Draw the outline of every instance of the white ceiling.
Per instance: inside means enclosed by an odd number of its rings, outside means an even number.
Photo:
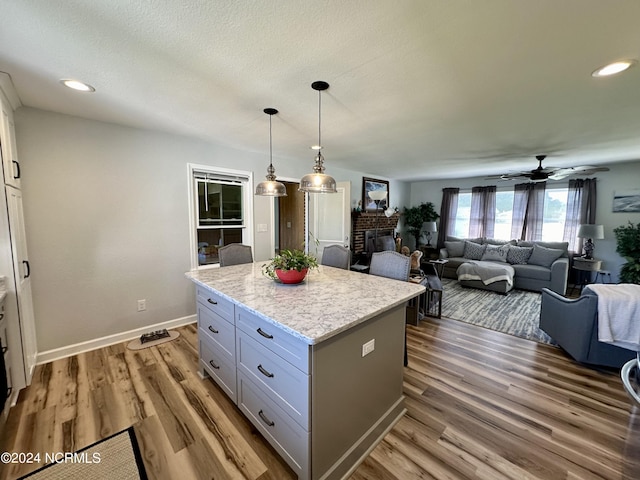
[[[589,74],[598,67],[621,58],[640,58],[640,0],[88,0],[0,0],[0,70],[10,74],[23,105],[125,125],[176,132],[268,155],[268,117],[261,110],[272,106],[281,111],[273,120],[274,159],[289,158],[312,166],[313,153],[307,148],[318,141],[318,94],[309,85],[321,79],[332,85],[322,96],[322,137],[328,174],[332,165],[399,180],[464,177],[534,169],[537,165],[533,155],[548,154],[545,166],[595,165],[640,159],[640,65],[616,77],[596,79]],[[72,77],[94,85],[97,92],[83,95],[60,86],[59,79]]]

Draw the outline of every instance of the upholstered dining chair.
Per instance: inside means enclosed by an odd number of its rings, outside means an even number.
[[[335,244],[336,245],[330,245],[324,248],[322,255],[321,264],[324,265],[348,270],[350,267],[350,250],[344,246]]]
[[[410,273],[411,259],[403,254],[393,251],[374,252],[371,258],[369,274],[374,275],[381,276],[397,280],[408,281]],[[404,366],[408,365],[407,343],[406,336],[406,325],[405,327],[405,337],[404,360]]]
[[[219,261],[220,267],[249,263],[253,263],[252,250],[250,246],[237,243],[233,243],[220,248],[218,250]]]
[[[404,281],[408,281],[410,272],[411,258],[391,250],[388,251],[376,252],[372,254],[369,272],[371,274]]]

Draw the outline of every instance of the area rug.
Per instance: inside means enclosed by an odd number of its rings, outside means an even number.
[[[442,305],[442,316],[456,320],[465,322],[541,343],[555,345],[554,340],[538,327],[539,321],[541,293],[513,289],[506,295],[478,289],[462,287],[456,280],[448,279],[443,279],[444,291]]]
[[[71,453],[58,452],[54,454],[48,453],[57,461],[20,478],[32,480],[89,480],[147,480],[147,476],[133,427],[130,428],[99,441],[77,452]]]

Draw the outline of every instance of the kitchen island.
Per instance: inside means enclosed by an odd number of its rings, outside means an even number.
[[[406,302],[424,292],[424,286],[323,266],[310,272],[302,285],[279,284],[261,274],[262,261],[256,263],[188,272],[186,276],[195,282],[200,354],[200,372],[203,377],[210,376],[226,393],[302,479],[344,478],[351,473],[405,412],[402,390]]]

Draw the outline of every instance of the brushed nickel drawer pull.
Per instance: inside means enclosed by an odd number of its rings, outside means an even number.
[[[257,331],[260,335],[268,339],[273,339],[273,336],[269,334],[264,332],[261,328],[258,328]]]
[[[217,305],[217,302],[213,300],[210,298],[209,299],[208,297],[207,302],[209,302],[210,304]]]
[[[219,331],[215,329],[210,325],[209,324],[208,328],[212,333],[217,334],[219,333]]]
[[[268,419],[265,415],[261,409],[259,412],[259,415],[261,419],[262,419],[264,423],[271,427],[272,427],[276,424],[274,422]]]
[[[274,376],[274,374],[269,372],[260,364],[257,368],[262,374],[269,378],[273,378]]]
[[[220,366],[216,365],[213,361],[214,360],[210,360],[209,363],[211,366],[213,368],[217,370],[220,369]]]

